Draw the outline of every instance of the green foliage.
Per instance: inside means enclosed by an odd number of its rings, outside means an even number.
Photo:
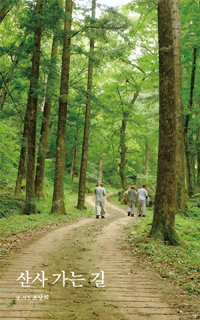
[[[66,207],[67,215],[63,216],[59,216],[49,215],[50,210],[52,204],[51,197],[46,197],[37,201],[37,207],[38,213],[30,215],[21,215],[22,202],[18,200],[10,199],[9,200],[4,198],[0,200],[0,212],[4,210],[4,216],[0,220],[0,241],[2,242],[11,235],[14,234],[31,232],[31,229],[40,228],[38,227],[47,226],[55,227],[65,223],[67,223],[78,218],[83,217],[90,216],[95,213],[89,208],[86,210],[80,210],[76,209],[75,205],[77,202],[77,194],[71,192],[71,190],[66,188],[65,193],[65,203]]]
[[[11,198],[7,198],[2,196],[0,199],[0,218],[5,218],[7,219],[11,217],[12,219],[13,215],[20,214],[23,208],[24,204],[24,199],[20,199],[16,200]]]
[[[200,205],[199,198],[200,194],[198,193],[197,193],[193,195],[192,198],[189,199],[186,203],[186,208],[184,213],[186,217],[194,218],[198,218],[199,217],[200,219]]]
[[[10,121],[10,125],[8,127],[8,122],[4,120],[1,120],[0,139],[0,187],[3,188],[7,185],[9,185],[13,175],[13,173],[15,174],[18,163],[19,150],[20,150],[18,143],[18,136],[15,130],[16,129],[11,126],[12,121]]]
[[[149,175],[147,176],[143,174],[141,174],[137,176],[137,180],[136,183],[138,188],[139,186],[139,188],[144,184],[148,185],[146,186],[148,187],[146,188],[151,187],[156,184],[156,178],[158,178],[154,175]]]
[[[102,15],[94,21],[95,28],[90,29],[90,23],[89,8],[79,7],[74,6],[73,36],[71,40],[71,54],[70,87],[68,101],[66,156],[66,170],[70,172],[75,143],[77,148],[77,155],[75,167],[76,178],[80,169],[81,150],[83,135],[85,104],[87,94],[88,38],[91,34],[95,34],[95,43],[93,89],[91,116],[91,125],[90,144],[88,157],[87,180],[95,183],[97,178],[99,155],[104,153],[103,178],[106,184],[110,183],[117,187],[120,186],[119,168],[120,154],[120,128],[122,117],[122,111],[120,98],[118,94],[119,88],[125,109],[129,108],[130,102],[138,86],[142,85],[143,92],[137,106],[132,110],[127,130],[128,161],[126,171],[128,182],[141,170],[141,156],[144,169],[144,155],[146,135],[146,121],[150,130],[147,134],[152,147],[150,151],[149,170],[154,173],[156,172],[156,154],[157,138],[154,134],[158,124],[151,117],[155,118],[157,106],[154,102],[158,85],[156,71],[152,73],[153,69],[157,70],[156,36],[155,27],[150,25],[150,19],[142,25],[143,17],[138,15],[130,16],[130,8],[124,6],[122,10],[101,6]],[[50,122],[50,127],[54,128],[49,137],[50,145],[47,155],[45,170],[45,180],[44,193],[47,194],[48,182],[54,179],[54,162],[56,150],[59,90],[63,35],[64,11],[58,0],[54,0],[49,3],[44,1],[43,16],[35,16],[35,3],[28,1],[20,1],[6,17],[1,25],[1,53],[0,64],[1,68],[0,81],[3,85],[7,85],[7,79],[11,80],[8,90],[7,97],[1,112],[1,118],[5,120],[4,133],[12,118],[12,131],[16,133],[15,139],[8,141],[10,148],[2,148],[5,158],[3,166],[8,169],[1,171],[16,178],[21,142],[20,137],[22,132],[29,85],[34,35],[34,30],[40,25],[43,31],[42,36],[39,86],[37,90],[38,96],[37,143],[39,143],[41,124],[44,120],[42,114],[42,107],[46,97],[51,98],[52,104]],[[51,60],[51,45],[54,35],[60,45],[54,65]],[[48,96],[46,85],[46,77],[51,69],[50,96]],[[141,46],[141,40],[143,45],[139,55],[137,48]],[[12,75],[13,61],[17,61]],[[74,189],[77,190],[77,183],[74,179]],[[143,81],[144,73],[149,76]],[[13,147],[15,142],[16,149],[13,154]],[[70,176],[65,181],[70,184]],[[15,183],[13,178],[12,187]],[[82,18],[80,12],[84,13]]]
[[[98,173],[98,165],[96,165],[92,162],[88,161],[87,168],[86,177],[88,180],[97,181]]]
[[[199,206],[198,208],[196,204],[191,201],[191,198],[189,202],[188,200],[186,205],[185,216],[188,217],[200,217],[200,210]]]
[[[54,177],[55,165],[55,160],[53,159],[48,159],[48,157],[45,161],[45,176],[48,182],[49,180],[52,181],[53,181]]]
[[[149,236],[153,214],[153,212],[148,209],[147,214],[145,219],[140,219],[136,220],[133,228],[129,236],[129,240],[134,254],[137,253],[142,252],[147,256],[149,260],[155,267],[162,278],[169,278],[173,282],[183,287],[191,294],[200,294],[200,290],[198,278],[200,262],[200,256],[199,252],[200,248],[200,225],[199,221],[200,211],[198,217],[187,217],[176,215],[176,222],[175,227],[179,235],[184,242],[184,246],[173,247],[175,246],[169,246],[167,242],[163,245],[153,241]]]
[[[66,158],[66,171],[65,182],[68,189],[77,191],[78,185],[78,173],[80,169],[81,150],[83,137],[85,105],[87,94],[87,77],[89,36],[94,35],[95,39],[93,90],[91,112],[91,123],[87,175],[87,184],[95,184],[97,179],[99,156],[103,153],[103,181],[115,187],[120,187],[119,167],[120,157],[120,130],[123,112],[127,112],[128,116],[126,135],[127,158],[126,173],[128,183],[132,182],[139,173],[138,184],[146,183],[149,187],[156,183],[158,138],[158,53],[157,30],[157,14],[156,1],[141,0],[131,2],[120,9],[101,6],[101,15],[94,22],[94,28],[90,29],[90,8],[82,6],[74,6],[73,32],[71,42],[71,52],[70,87],[68,99]],[[6,85],[9,79],[8,93],[3,108],[0,112],[1,127],[0,132],[1,141],[0,146],[0,173],[1,193],[9,192],[10,188],[14,189],[21,144],[21,138],[29,85],[34,35],[34,30],[40,24],[43,30],[42,37],[39,86],[36,90],[39,94],[37,130],[37,143],[39,143],[41,124],[44,120],[42,114],[42,107],[47,94],[46,77],[52,69],[52,81],[50,85],[50,96],[52,103],[50,121],[51,133],[49,137],[50,146],[47,155],[45,170],[44,195],[50,199],[52,194],[53,186],[49,181],[53,181],[54,177],[56,148],[61,61],[62,54],[64,11],[59,0],[44,3],[43,16],[34,16],[35,2],[29,1],[14,1],[14,6],[1,25],[0,85]],[[195,1],[181,0],[182,38],[182,80],[184,115],[188,114],[188,104],[190,93],[190,85],[193,49],[199,46],[199,6]],[[197,67],[193,108],[191,112],[191,134],[194,139],[191,149],[196,156],[199,120],[199,100],[198,96],[199,80],[199,58],[197,58]],[[74,183],[71,187],[71,179],[69,175],[75,144],[77,148]],[[58,54],[53,65],[51,59],[51,46],[54,35],[59,42]],[[145,171],[145,153],[146,143],[149,147],[149,176],[147,182],[144,175]],[[188,204],[188,215],[198,215],[198,210],[196,206]],[[131,107],[131,101],[139,87],[140,93],[135,103]],[[14,72],[10,73],[16,61]]]
[[[16,300],[14,299],[9,303],[8,303],[7,307],[10,307],[14,305],[15,303],[16,305]]]

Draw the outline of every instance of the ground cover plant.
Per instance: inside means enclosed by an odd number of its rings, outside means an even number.
[[[75,204],[77,200],[77,194],[73,193],[65,193],[67,201],[66,200],[67,215],[61,216],[49,215],[50,207],[49,203],[40,199],[38,202],[38,214],[22,215],[21,213],[21,209],[23,201],[4,199],[0,199],[0,203],[1,207],[6,207],[6,212],[5,210],[3,216],[0,220],[0,241],[5,241],[5,239],[14,233],[15,234],[22,232],[24,233],[28,230],[36,228],[47,225],[56,227],[62,223],[67,223],[78,218],[92,215],[93,211],[89,208],[86,210],[79,210],[75,208]]]
[[[175,228],[184,243],[180,246],[170,246],[166,241],[165,245],[159,243],[152,240],[149,235],[153,217],[153,208],[147,208],[147,214],[145,218],[134,220],[129,236],[129,242],[133,253],[145,255],[155,268],[162,279],[167,278],[172,282],[180,286],[190,294],[193,295],[200,295],[200,209],[192,202],[187,202],[187,210],[184,216],[177,214],[176,217]],[[110,200],[126,209],[126,205],[121,204],[118,200],[118,196],[111,196]]]
[[[79,210],[76,208],[77,198],[77,193],[72,190],[69,186],[65,185],[66,189],[65,194],[66,207],[67,215],[58,216],[49,214],[51,207],[51,197],[46,189],[45,197],[37,200],[37,214],[23,215],[22,213],[24,205],[24,198],[22,194],[21,198],[16,199],[10,194],[5,195],[0,197],[0,255],[1,259],[0,268],[4,266],[8,258],[7,254],[13,253],[13,250],[17,249],[33,239],[38,237],[48,231],[66,224],[73,220],[85,217],[92,216],[95,212],[88,206],[84,210]]]
[[[200,287],[199,283],[200,277],[200,223],[199,219],[200,215],[200,209],[195,202],[188,202],[185,215],[176,215],[176,229],[178,233],[183,241],[183,245],[179,246],[171,246],[166,242],[164,245],[154,241],[149,237],[153,215],[153,208],[148,208],[146,218],[134,220],[131,227],[128,241],[129,241],[132,252],[143,255],[152,263],[161,278],[167,278],[172,282],[179,285],[190,294],[200,295]],[[0,255],[2,256],[8,252],[25,238],[35,234],[39,231],[44,231],[50,228],[55,228],[76,219],[94,215],[94,211],[89,207],[80,211],[76,208],[77,198],[77,193],[73,191],[70,185],[65,185],[65,194],[67,215],[56,216],[49,214],[51,206],[51,198],[46,189],[45,197],[37,201],[38,214],[24,215],[21,214],[24,203],[23,195],[21,198],[15,199],[8,195],[0,198]],[[107,187],[107,193],[112,194],[109,198],[114,204],[119,205],[126,210],[126,206],[118,201],[118,195],[112,195],[116,192],[115,188]],[[88,187],[93,195],[94,184],[90,183]]]
[[[0,268],[4,266],[8,258],[8,254],[13,253],[14,250],[24,245],[32,239],[36,238],[54,228],[60,227],[74,220],[86,217],[90,217],[94,215],[94,211],[90,206],[86,205],[84,209],[81,210],[76,208],[77,200],[78,196],[77,192],[78,188],[78,178],[74,178],[74,183],[70,185],[70,178],[66,173],[65,182],[65,202],[67,214],[58,216],[50,214],[49,213],[51,209],[52,201],[53,181],[46,178],[44,188],[44,196],[40,199],[36,199],[37,210],[37,214],[24,215],[22,214],[25,201],[25,193],[23,190],[20,197],[15,198],[13,195],[13,190],[14,182],[10,181],[10,188],[2,188],[0,194],[0,255],[1,259]],[[87,183],[86,196],[93,194],[96,184],[92,181]],[[106,188],[106,193],[116,193],[116,189],[110,186]]]
[[[66,210],[67,214],[62,216],[58,216],[49,214],[51,209],[52,199],[53,181],[48,180],[45,185],[44,192],[44,197],[40,199],[36,199],[37,210],[37,214],[24,215],[22,214],[25,201],[25,194],[24,190],[18,198],[13,197],[13,188],[9,191],[4,189],[0,196],[0,239],[1,247],[8,249],[9,238],[14,235],[25,234],[32,232],[31,230],[40,228],[45,226],[52,227],[56,227],[60,225],[82,217],[91,216],[95,212],[89,207],[87,205],[85,210],[79,210],[76,208],[77,198],[77,194],[75,191],[76,187],[76,180],[73,186],[68,183],[67,184],[68,180],[66,176],[65,190],[65,194]]]
[[[76,208],[77,200],[78,195],[76,191],[77,189],[78,179],[74,181],[73,186],[69,182],[69,177],[66,176],[65,191],[65,200],[66,210],[67,214],[58,216],[50,214],[49,213],[51,209],[52,201],[51,203],[52,197],[53,183],[49,179],[46,183],[44,190],[44,197],[36,200],[37,208],[37,214],[23,215],[22,213],[24,205],[24,191],[17,199],[13,197],[13,188],[9,194],[8,190],[4,191],[0,196],[0,242],[2,247],[9,247],[6,245],[8,241],[9,242],[8,238],[21,233],[25,234],[28,232],[32,232],[31,230],[46,226],[53,227],[61,226],[59,225],[66,223],[79,218],[86,217],[94,215],[94,210],[86,205],[86,209],[79,210]],[[94,191],[95,185],[93,182],[87,183],[86,195],[92,195]],[[116,189],[111,187],[106,188],[107,193],[116,193]],[[2,250],[0,246],[0,251]]]

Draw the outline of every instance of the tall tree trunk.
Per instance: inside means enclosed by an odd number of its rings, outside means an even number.
[[[188,138],[188,133],[190,130],[189,128],[186,133],[186,130],[184,136],[185,152],[186,162],[187,186],[187,192],[189,197],[191,198],[194,193],[195,187],[195,174],[194,170],[195,170],[194,166],[193,157],[194,155],[191,149],[191,144],[194,144],[190,141],[193,141],[193,138]],[[190,134],[192,134],[191,131]]]
[[[70,174],[71,176],[71,184],[73,184],[74,177],[75,171],[76,158],[77,154],[77,145],[74,146],[74,147],[72,159],[71,166]]]
[[[103,156],[101,152],[99,160],[98,176],[98,184],[99,186],[102,181],[102,175],[103,161]]]
[[[31,214],[36,212],[35,195],[35,183],[34,179],[35,175],[35,161],[36,139],[36,131],[37,109],[37,97],[36,92],[38,84],[39,73],[40,61],[40,48],[42,28],[40,27],[35,31],[34,42],[33,56],[32,67],[30,85],[28,101],[27,109],[28,125],[28,145],[27,168],[26,191],[26,199],[24,211],[24,214]],[[36,13],[37,17],[41,16],[42,12],[42,0],[37,0],[36,5]],[[41,23],[41,21],[38,21],[39,26]]]
[[[178,211],[179,204],[182,200],[184,192],[184,168],[183,164],[184,154],[184,141],[183,136],[181,92],[181,56],[180,33],[180,4],[179,0],[160,0],[158,3],[158,24],[159,46],[159,97],[160,101],[159,112],[160,117],[159,124],[159,143],[158,166],[157,184],[153,222],[151,232],[151,236],[155,239],[168,242],[175,245],[181,242],[175,230],[175,215]]]
[[[77,124],[75,139],[73,151],[71,166],[70,174],[72,178],[71,180],[71,184],[73,184],[74,176],[75,172],[75,168],[77,155],[77,144],[79,131],[79,127]],[[78,116],[78,120],[79,118],[81,106],[79,106]]]
[[[193,138],[193,134],[190,129],[189,124],[191,118],[191,114],[193,102],[194,88],[195,76],[196,68],[197,48],[194,48],[193,55],[193,60],[191,77],[190,90],[190,98],[189,102],[188,111],[189,111],[185,118],[184,129],[184,134],[185,152],[187,167],[187,179],[188,183],[187,188],[188,195],[190,198],[194,194],[195,182],[195,173],[194,156],[194,152],[192,152],[192,148],[194,143]]]
[[[126,146],[126,127],[129,116],[129,112],[131,111],[126,111],[125,113],[123,106],[122,98],[120,93],[118,87],[117,88],[119,97],[120,97],[122,108],[123,117],[122,121],[122,125],[120,131],[120,152],[121,160],[119,166],[119,172],[121,179],[121,183],[122,189],[126,189],[127,187],[127,182],[125,168],[127,163],[126,156],[126,152],[128,148]],[[131,109],[138,97],[140,92],[141,86],[138,86],[138,88],[133,97],[131,101],[129,106],[129,110],[131,110]],[[145,79],[146,78],[142,79],[145,80]]]
[[[126,152],[128,148],[126,146],[125,140],[126,130],[126,126],[128,119],[129,114],[127,112],[123,112],[123,117],[122,124],[120,132],[120,151],[121,161],[119,165],[119,172],[121,179],[121,183],[122,189],[126,189],[127,187],[127,181],[126,177],[125,168],[127,163],[126,156]]]
[[[86,108],[85,117],[84,134],[82,152],[82,156],[80,173],[79,186],[78,201],[77,208],[82,210],[85,206],[85,194],[86,172],[87,167],[88,151],[89,140],[90,124],[90,114],[91,102],[92,86],[93,68],[94,60],[93,62],[94,43],[94,39],[95,38],[91,37],[90,42],[90,53],[88,71],[87,95]],[[92,20],[96,19],[95,18],[96,2],[96,0],[92,0]]]
[[[75,137],[75,141],[74,146],[72,159],[71,168],[70,174],[72,178],[71,180],[71,184],[73,184],[73,181],[75,172],[75,168],[77,153],[77,143],[78,137],[79,127],[77,127],[77,129]]]
[[[57,141],[56,159],[55,170],[54,187],[52,207],[50,213],[58,215],[61,214],[66,214],[64,200],[64,177],[65,165],[66,143],[66,130],[67,112],[68,90],[69,77],[70,61],[70,45],[71,35],[72,13],[72,0],[66,0],[66,7],[65,11],[66,13],[66,17],[64,29],[65,32],[63,48],[62,61],[61,83],[60,87],[59,110]]]
[[[49,128],[49,124],[51,105],[51,93],[53,85],[54,77],[54,69],[56,62],[55,56],[56,57],[57,56],[58,46],[58,41],[55,35],[53,41],[52,45],[51,60],[51,64],[47,82],[47,87],[46,98],[44,106],[43,115],[43,119],[41,129],[40,143],[39,154],[37,161],[36,174],[35,187],[36,197],[41,198],[43,195],[43,191],[44,171],[45,165],[46,153],[48,149],[48,141],[47,143]]]

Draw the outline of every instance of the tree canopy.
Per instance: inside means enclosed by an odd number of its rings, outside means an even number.
[[[65,9],[66,0],[41,1],[42,12],[37,12],[37,1],[1,1],[0,14],[1,41],[0,52],[0,118],[1,124],[0,135],[1,139],[0,148],[0,184],[2,188],[8,184],[8,180],[14,183],[20,173],[16,195],[20,193],[21,187],[28,172],[26,158],[30,134],[26,127],[26,119],[30,129],[31,120],[28,106],[30,97],[34,100],[37,111],[35,122],[35,151],[34,162],[36,167],[30,179],[36,187],[36,197],[43,196],[43,183],[37,179],[45,179],[48,165],[44,165],[46,159],[51,165],[51,179],[54,180],[54,170],[60,166],[60,161],[54,162],[60,149],[64,150],[62,157],[64,162],[63,180],[68,175],[79,179],[82,160],[82,151],[84,144],[85,107],[90,100],[90,121],[86,173],[86,180],[83,184],[83,193],[88,181],[96,184],[98,178],[99,158],[103,158],[102,175],[103,181],[111,184],[118,188],[125,188],[142,175],[149,186],[156,183],[158,156],[159,122],[159,55],[157,1],[134,0],[123,6],[111,7],[97,3],[98,15],[92,15],[92,1],[85,3],[81,1],[73,3],[72,18]],[[181,74],[184,143],[186,170],[186,189],[190,197],[199,191],[200,181],[200,150],[198,73],[199,57],[199,3],[195,1],[180,0],[181,35]],[[66,131],[64,145],[60,147],[58,143],[59,133],[59,103],[63,98],[67,104]],[[35,36],[38,30],[41,34],[38,63],[38,78],[33,75]],[[67,73],[62,58],[64,53],[70,55],[68,84],[62,87],[62,74]],[[88,88],[88,65],[89,61],[93,68],[91,88]],[[71,30],[64,28],[64,21],[71,21]],[[70,42],[67,47],[63,45],[67,36]],[[19,163],[23,155],[23,162],[20,172]],[[91,39],[95,41],[91,51]],[[48,115],[45,111],[48,104]]]

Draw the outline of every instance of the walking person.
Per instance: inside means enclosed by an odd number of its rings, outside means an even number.
[[[105,208],[105,204],[104,197],[106,196],[106,192],[104,188],[103,187],[103,183],[100,183],[98,187],[95,188],[94,193],[96,195],[95,210],[96,214],[96,218],[105,218],[105,212],[106,214]]]
[[[134,217],[135,211],[136,195],[137,194],[135,190],[135,186],[132,184],[126,196],[127,204],[127,210],[128,216]]]
[[[145,217],[146,215],[146,199],[148,196],[147,189],[146,191],[146,186],[147,185],[143,184],[142,188],[138,190],[136,195],[138,195],[138,210],[137,212],[138,216],[142,216]]]

